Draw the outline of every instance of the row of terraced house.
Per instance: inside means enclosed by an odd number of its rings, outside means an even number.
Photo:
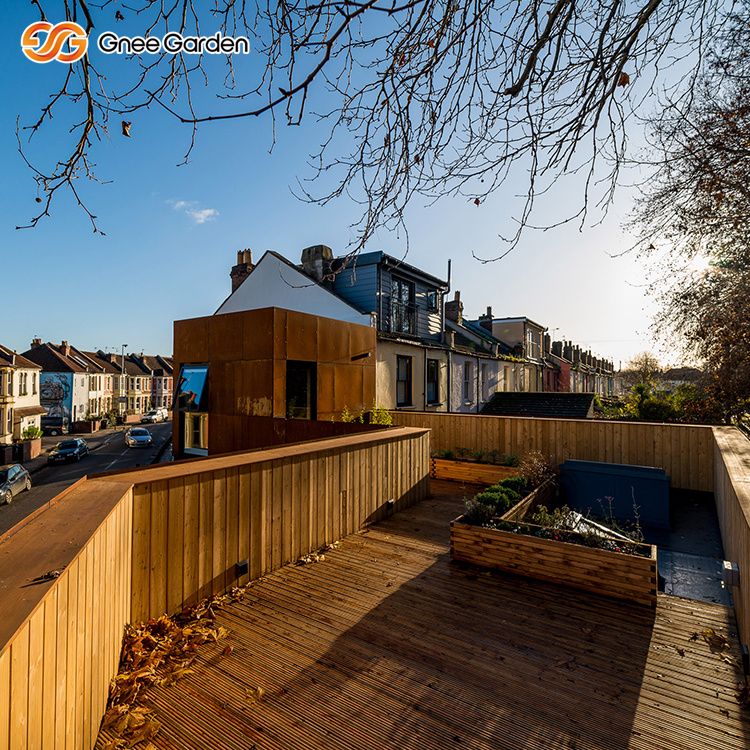
[[[19,354],[0,345],[0,443],[7,444],[20,439],[27,427],[70,426],[74,423],[101,417],[110,412],[140,414],[156,407],[171,408],[173,393],[172,358],[159,355],[105,353],[101,351],[83,351],[64,341],[59,345],[34,339],[29,350]]]
[[[241,251],[231,273],[232,293],[217,310],[217,315],[274,306],[377,328],[377,399],[386,408],[458,412],[480,412],[496,392],[563,392],[596,394],[602,397],[619,395],[623,388],[612,361],[597,357],[568,341],[552,341],[547,327],[527,317],[494,317],[491,306],[475,320],[466,317],[458,290],[449,301],[450,283],[380,251],[361,254],[354,263],[346,257],[335,259],[329,247],[318,245],[304,250],[299,266],[270,250],[255,264],[250,250]]]

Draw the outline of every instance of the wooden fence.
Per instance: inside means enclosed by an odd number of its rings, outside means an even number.
[[[673,487],[713,492],[714,468],[713,434],[710,426],[594,420],[578,420],[489,416],[469,414],[394,411],[394,424],[415,427],[425,427],[431,429],[431,451],[438,452],[448,449],[465,448],[469,450],[498,450],[508,454],[521,454],[533,450],[541,451],[553,464],[558,465],[566,459],[574,459],[659,467],[665,469]]]
[[[91,748],[95,742],[106,703],[110,679],[115,675],[120,655],[124,625],[130,620],[132,488],[129,484],[88,481],[77,486],[63,501],[53,506],[0,545],[1,574],[0,616],[0,748],[18,750],[33,748]],[[59,576],[48,581],[34,581],[41,576],[58,570]]]
[[[88,750],[95,743],[111,680],[116,673],[125,623],[179,610],[182,605],[261,575],[426,497],[429,491],[429,443],[427,431],[401,428],[278,448],[114,474],[84,481],[28,524],[0,542],[0,724],[0,749],[69,748]],[[235,563],[249,558],[250,574],[237,579]]]
[[[750,644],[750,441],[735,427],[714,427],[714,493],[724,549],[725,559],[738,564],[740,576],[739,586],[731,588],[741,639],[744,644]]]

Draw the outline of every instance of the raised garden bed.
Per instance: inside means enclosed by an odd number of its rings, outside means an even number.
[[[492,485],[505,478],[521,475],[521,468],[466,461],[443,459],[432,457],[431,462],[431,477],[435,479],[464,482],[474,484],[483,484]]]
[[[657,578],[656,565],[656,547],[652,545],[633,545],[642,554],[633,554],[589,547],[558,540],[539,537],[462,523],[462,516],[452,521],[450,530],[451,558],[458,560],[631,601],[652,607],[656,605]],[[545,503],[544,495],[550,492],[551,484],[546,483],[503,515],[502,520],[510,521],[523,518],[529,507]]]

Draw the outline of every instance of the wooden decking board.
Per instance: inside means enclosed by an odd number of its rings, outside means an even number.
[[[654,698],[662,702],[663,702],[671,696],[667,693],[659,693],[658,691],[653,694]],[[591,675],[586,674],[586,672],[582,670],[578,676],[588,681]],[[682,712],[679,710],[682,704],[678,699],[675,704],[676,712],[678,715]],[[523,674],[519,674],[513,676],[517,678],[516,679],[522,681],[516,685],[523,684]],[[288,626],[288,623],[282,622],[280,627],[284,627]],[[504,669],[504,675],[507,675],[508,671]],[[623,691],[621,695],[625,695],[627,691]],[[576,693],[576,690],[572,690],[572,692]],[[676,700],[680,696],[675,696]],[[671,713],[675,713],[675,711],[671,711]],[[308,631],[310,627],[308,624]],[[264,612],[260,615],[263,616]],[[637,695],[637,689],[635,692]],[[600,720],[603,717],[599,717]]]
[[[228,639],[203,651],[196,662],[196,673],[170,687],[152,689],[147,701],[164,727],[152,742],[158,749],[198,748],[278,750],[425,749],[466,748],[512,750],[738,750],[750,748],[750,724],[733,697],[741,670],[711,653],[705,641],[689,642],[690,635],[710,626],[730,638],[732,657],[740,656],[732,609],[660,595],[655,610],[557,586],[449,561],[448,522],[460,513],[460,498],[451,500],[439,482],[433,482],[441,496],[384,520],[365,533],[349,536],[321,562],[303,566],[288,566],[252,584],[244,600],[219,613],[219,622],[231,630]],[[249,706],[244,691],[257,685],[266,689],[266,698]],[[226,642],[235,648],[231,655],[220,656]],[[686,649],[681,658],[674,646]]]
[[[601,654],[591,655],[586,668],[594,674],[599,673],[611,673],[614,664],[608,654]],[[496,648],[491,650],[482,645],[483,657],[490,658],[504,658],[507,653],[512,653],[514,649],[512,643],[503,648],[502,644],[496,644]],[[435,633],[440,635],[443,645],[458,647],[459,641],[443,633],[443,629],[438,623],[432,628]],[[533,643],[537,657],[542,663],[546,663],[549,658],[554,658],[552,654],[545,655],[542,650],[545,645],[543,640],[538,639]],[[269,592],[273,597],[273,603],[279,608],[283,609],[286,603],[284,599],[284,590]],[[679,667],[684,659],[690,660],[689,656],[681,657],[673,650],[675,658],[669,662],[675,672],[681,671]],[[708,696],[714,691],[700,683],[696,686],[691,685],[690,690],[692,695],[696,690]],[[311,609],[308,603],[309,618],[314,619],[316,612],[324,617],[324,611]],[[685,674],[694,675],[697,664],[686,668]],[[415,631],[421,638],[429,640],[429,636],[422,631]],[[429,621],[421,620],[415,624],[425,627],[429,626]],[[389,621],[391,625],[399,621],[389,613]],[[580,630],[578,634],[573,632],[573,636],[580,635]],[[669,649],[665,648],[663,653],[667,653]],[[689,651],[688,643],[685,652]],[[343,621],[338,617],[337,622]],[[636,683],[639,690],[640,683]],[[259,615],[261,610],[256,609]],[[526,645],[530,645],[528,639]],[[402,629],[405,624],[401,623]],[[674,664],[679,666],[675,669]],[[268,611],[264,609],[263,614]]]

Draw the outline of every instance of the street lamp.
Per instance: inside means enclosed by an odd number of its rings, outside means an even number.
[[[127,344],[122,344],[121,367],[121,377],[120,400],[120,414],[123,415],[123,404],[127,404],[127,396],[124,396],[125,390],[125,379],[124,356],[125,348],[127,348]]]

